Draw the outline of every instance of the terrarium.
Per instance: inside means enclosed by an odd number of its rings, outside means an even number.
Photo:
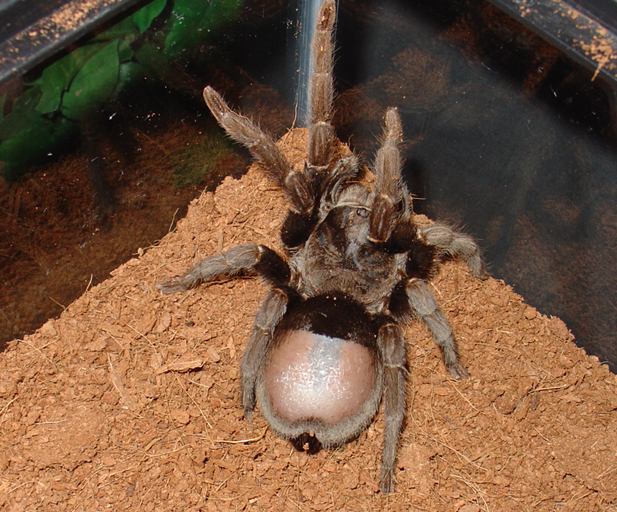
[[[402,123],[401,174],[420,227],[438,221],[475,239],[491,278],[476,281],[464,264],[446,262],[426,284],[450,325],[464,367],[451,378],[422,320],[405,329],[406,416],[392,473],[397,486],[386,496],[378,486],[382,441],[389,424],[383,412],[350,443],[312,455],[297,452],[274,433],[257,408],[251,424],[242,417],[240,361],[267,286],[253,279],[224,280],[175,296],[162,296],[155,285],[181,274],[198,261],[246,242],[277,247],[286,207],[280,188],[251,162],[251,153],[228,138],[204,102],[203,89],[209,85],[271,136],[295,170],[304,166],[310,118],[310,43],[319,5],[308,1],[249,0],[55,1],[35,8],[20,0],[0,5],[4,22],[0,32],[0,157],[1,166],[0,309],[0,417],[0,505],[41,509],[97,509],[334,510],[375,508],[477,511],[495,509],[598,510],[617,505],[614,486],[617,396],[616,286],[617,164],[615,117],[617,14],[611,1],[339,0],[335,35],[335,96],[331,122],[341,143],[341,160],[352,150],[364,167],[373,169],[386,109],[394,106]]]

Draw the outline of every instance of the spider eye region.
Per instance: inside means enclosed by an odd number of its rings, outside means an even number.
[[[329,213],[323,224],[317,229],[317,237],[322,245],[332,248],[343,254],[347,251],[350,244],[356,246],[366,244],[368,235],[369,225],[368,217],[370,212],[364,207],[356,207],[345,206],[332,209]]]
[[[363,410],[365,403],[371,399],[377,379],[374,352],[367,347],[355,342],[302,330],[292,330],[283,334],[279,343],[273,348],[264,375],[265,388],[274,413],[287,422],[292,423],[303,420],[315,420],[326,425],[334,425],[353,417]]]

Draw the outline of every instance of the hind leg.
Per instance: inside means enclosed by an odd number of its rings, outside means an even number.
[[[455,341],[451,327],[441,311],[435,298],[422,279],[410,279],[406,285],[406,292],[410,308],[428,327],[436,344],[440,347],[446,367],[452,376],[459,379],[468,377],[469,375],[467,371],[459,360]]]
[[[288,300],[287,296],[279,289],[273,289],[268,293],[256,315],[252,334],[243,355],[241,366],[242,392],[242,401],[245,417],[251,421],[255,406],[255,390],[257,378],[262,368],[268,345],[278,324],[286,312]]]
[[[405,343],[400,327],[395,324],[389,324],[382,327],[379,332],[377,342],[381,352],[384,366],[384,411],[385,427],[381,474],[380,479],[380,488],[385,495],[394,490],[394,472],[398,447],[406,409],[406,380],[408,372],[406,366]]]

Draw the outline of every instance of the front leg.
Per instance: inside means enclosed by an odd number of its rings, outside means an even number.
[[[232,139],[248,148],[255,160],[261,167],[267,176],[274,180],[277,185],[282,188],[291,206],[291,211],[295,214],[306,215],[312,211],[315,200],[314,193],[307,175],[293,170],[292,166],[270,135],[266,134],[254,123],[249,119],[232,110],[216,90],[209,86],[204,89],[204,98],[210,110],[220,125]]]
[[[290,271],[288,264],[275,252],[264,245],[250,244],[236,247],[224,253],[207,258],[196,265],[183,276],[175,277],[168,281],[159,283],[155,286],[164,294],[170,294],[190,289],[202,284],[236,276],[244,272],[250,272],[258,274],[274,285],[283,286],[289,283]]]
[[[380,481],[380,488],[385,495],[394,490],[394,471],[399,440],[406,409],[406,380],[407,376],[405,346],[405,341],[398,325],[394,324],[387,324],[379,330],[377,342],[380,349],[384,368],[384,379],[385,401],[384,409],[385,423],[384,443]]]
[[[325,0],[320,8],[312,45],[312,64],[313,68],[311,77],[310,90],[312,117],[308,143],[308,163],[306,171],[311,180],[323,178],[329,166],[334,143],[336,138],[331,122],[334,92],[332,75],[333,37],[333,31],[336,18],[336,2],[332,0]]]
[[[390,239],[396,225],[400,222],[408,221],[411,213],[411,205],[407,188],[402,179],[401,172],[402,164],[399,145],[400,146],[402,138],[402,127],[400,117],[396,109],[390,107],[385,114],[382,144],[378,151],[375,159],[374,168],[377,181],[376,189],[377,193],[372,206],[369,227],[368,239],[374,243],[385,243]]]
[[[277,183],[280,187],[284,186],[285,180],[292,169],[291,165],[275,143],[271,136],[265,133],[254,123],[249,119],[232,110],[219,93],[209,86],[204,89],[204,99],[209,109],[220,125],[230,137],[247,148],[266,174]]]

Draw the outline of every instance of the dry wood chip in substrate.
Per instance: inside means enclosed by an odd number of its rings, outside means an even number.
[[[407,327],[409,369],[407,419],[399,450],[396,491],[385,498],[377,489],[384,427],[381,415],[355,442],[311,456],[299,453],[270,431],[258,411],[250,425],[243,418],[240,406],[239,362],[254,316],[267,288],[256,279],[243,279],[204,286],[179,295],[161,296],[154,284],[182,272],[200,258],[242,243],[256,242],[278,247],[276,235],[284,214],[283,196],[254,168],[240,180],[226,179],[214,194],[209,192],[196,199],[175,232],[115,271],[111,278],[88,292],[33,335],[14,341],[0,357],[0,509],[9,511],[108,510],[152,511],[299,510],[411,510],[468,512],[491,511],[588,511],[617,510],[617,379],[604,365],[575,346],[567,327],[558,319],[545,317],[526,304],[510,287],[495,279],[481,282],[470,277],[464,265],[448,262],[429,285],[454,329],[470,378],[463,381],[450,380],[427,328],[419,323]],[[280,142],[296,165],[302,160],[305,131],[295,129]]]

